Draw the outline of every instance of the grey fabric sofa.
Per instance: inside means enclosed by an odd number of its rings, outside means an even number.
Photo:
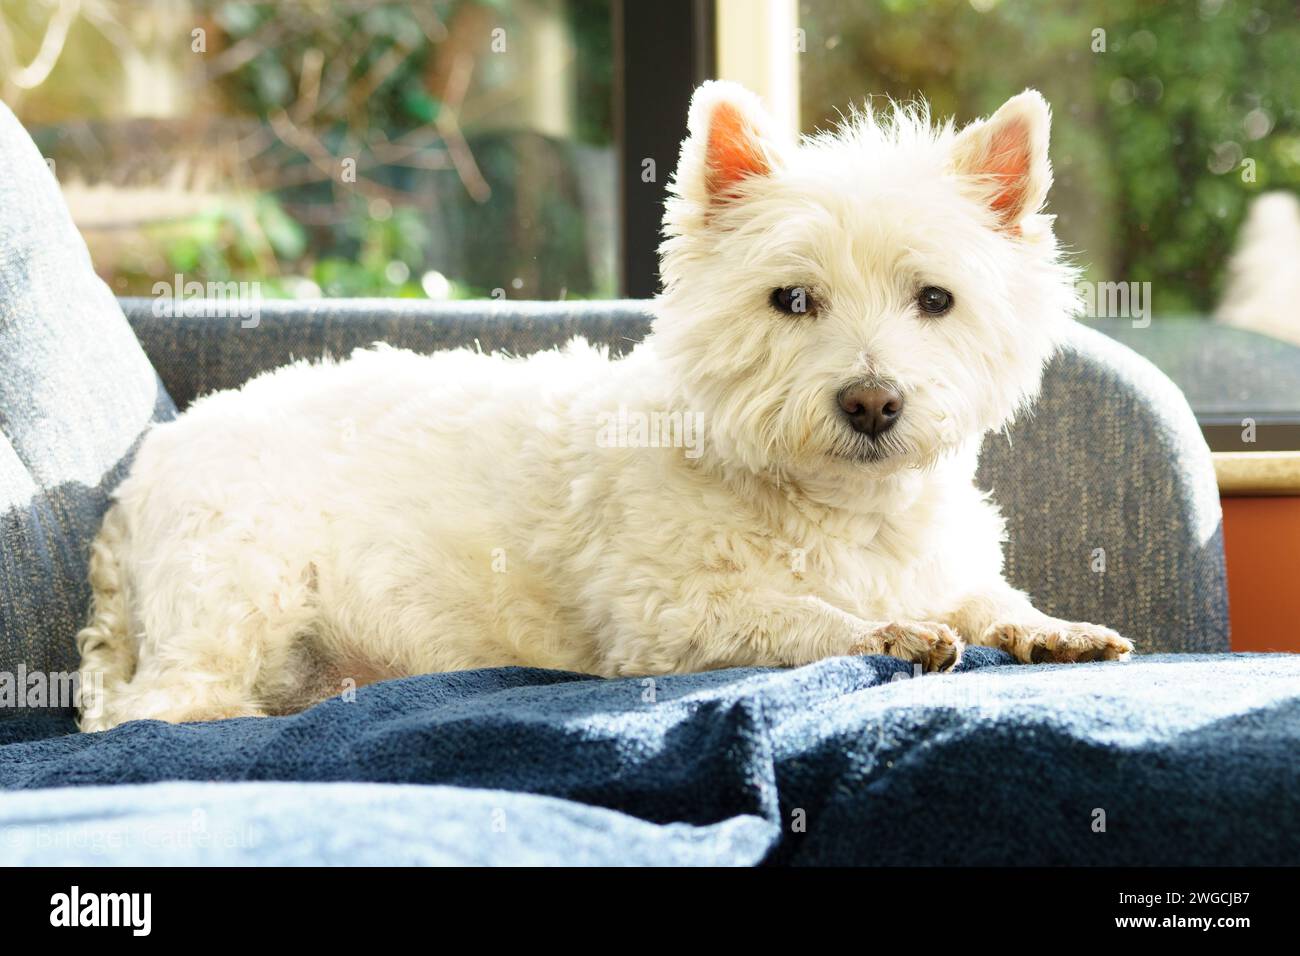
[[[1166,377],[1142,358],[1097,332],[1078,326],[1071,345],[1050,364],[1038,405],[1006,432],[988,438],[981,457],[980,480],[1009,518],[1008,574],[1054,615],[1108,624],[1135,641],[1140,653],[1228,650],[1228,618],[1219,503],[1209,454],[1187,402]],[[650,320],[647,304],[635,301],[554,303],[435,303],[350,300],[262,303],[256,326],[239,317],[156,317],[152,299],[123,300],[126,315],[173,401],[182,409],[199,394],[237,386],[254,375],[293,360],[340,356],[379,341],[423,352],[465,346],[521,354],[561,345],[577,334],[621,354],[647,334]]]

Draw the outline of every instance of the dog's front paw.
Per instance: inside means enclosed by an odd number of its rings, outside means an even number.
[[[939,671],[952,669],[960,659],[963,644],[958,634],[945,624],[927,621],[902,621],[874,626],[850,648],[849,654],[886,654],[903,660],[922,664],[924,671]]]
[[[1023,663],[1065,663],[1128,659],[1133,649],[1133,643],[1109,628],[1085,622],[1071,622],[1050,618],[1025,622],[1011,622],[995,623],[986,630],[980,640],[981,645],[996,647],[1007,651]]]

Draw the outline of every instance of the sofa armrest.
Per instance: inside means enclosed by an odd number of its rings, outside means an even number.
[[[989,436],[981,454],[979,478],[1008,519],[1007,577],[1051,614],[1109,625],[1136,642],[1139,653],[1228,651],[1229,645],[1228,604],[1220,505],[1211,455],[1188,403],[1175,385],[1145,358],[1097,331],[1076,324],[1069,342],[1047,367],[1038,403],[1005,433]]]

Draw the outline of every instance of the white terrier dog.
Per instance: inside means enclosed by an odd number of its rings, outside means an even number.
[[[103,729],[137,717],[181,721],[291,712],[364,681],[453,669],[519,664],[612,676],[658,674],[742,665],[793,666],[835,655],[887,654],[937,670],[953,666],[965,642],[1007,649],[1023,662],[1124,659],[1133,645],[1106,627],[1051,618],[1001,577],[1003,520],[972,481],[982,436],[1002,426],[1037,392],[1041,371],[1076,309],[1073,272],[1061,262],[1048,218],[1038,214],[1050,184],[1048,107],[1035,91],[1014,97],[986,122],[932,129],[924,107],[853,116],[840,130],[793,145],[777,138],[754,95],[728,83],[706,83],[696,93],[665,219],[664,290],[650,337],[618,361],[583,343],[522,359],[458,351],[426,356],[376,346],[340,363],[295,364],[206,399],[148,434],[92,549],[92,621],[78,636],[85,687],[103,686],[103,698],[83,707],[83,729]],[[683,449],[680,426],[702,420],[703,442]],[[672,441],[638,428],[648,421],[668,425]]]

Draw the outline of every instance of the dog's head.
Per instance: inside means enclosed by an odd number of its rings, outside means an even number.
[[[892,106],[887,116],[857,112],[837,130],[793,144],[780,140],[754,94],[732,84],[713,81],[696,92],[666,214],[656,343],[694,407],[706,415],[709,442],[720,455],[755,471],[799,478],[886,474],[927,466],[1007,422],[1036,393],[1042,369],[1077,306],[1073,271],[1060,260],[1049,217],[1038,215],[1052,178],[1048,159],[1049,109],[1036,91],[1016,95],[989,118],[956,131],[950,123],[934,129],[925,108]]]

